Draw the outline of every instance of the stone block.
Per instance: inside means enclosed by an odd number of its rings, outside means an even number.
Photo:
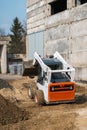
[[[74,52],[70,55],[71,63],[73,66],[78,67],[86,67],[87,65],[86,58],[87,60],[87,50],[83,50],[82,52],[80,51]]]
[[[51,54],[55,53],[55,51],[57,51],[63,54],[67,54],[69,49],[69,46],[68,41],[65,37],[64,39],[59,39],[52,41],[51,40],[45,43],[44,48],[45,55],[53,55]]]
[[[72,37],[85,36],[87,35],[87,18],[86,20],[78,21],[80,22],[75,22],[72,24],[71,25],[70,33]]]
[[[75,8],[74,8],[70,11],[70,15],[71,19],[70,17],[71,21],[72,21],[76,22],[74,21],[80,21],[86,19],[87,19],[87,4],[84,4],[79,6]]]
[[[45,24],[46,28],[50,28],[56,26],[67,23],[69,23],[69,11],[64,11],[60,13],[58,13],[45,19]]]
[[[47,30],[46,29],[45,36],[45,41],[47,42],[48,41],[57,40],[61,38],[69,37],[69,27],[66,23],[66,25],[62,25],[52,28],[51,28]]]
[[[87,36],[83,36],[81,37],[77,37],[72,39],[71,42],[71,51],[72,53],[79,52],[79,51],[82,52],[86,50],[87,50]]]

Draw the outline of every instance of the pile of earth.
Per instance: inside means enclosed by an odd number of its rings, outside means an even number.
[[[12,103],[11,103],[7,100],[3,98],[4,97],[0,95],[0,125],[5,125],[19,122],[20,121],[27,120],[28,119],[28,115],[29,115],[27,111],[26,113],[26,111],[21,109]]]
[[[13,103],[6,99],[5,100],[5,96],[4,98],[0,93],[0,125],[5,125],[19,122],[20,121],[27,120],[29,116],[29,113],[25,111],[25,110],[20,108]],[[0,89],[7,88],[13,89],[12,88],[11,84],[10,86],[9,83],[4,80],[0,79]]]

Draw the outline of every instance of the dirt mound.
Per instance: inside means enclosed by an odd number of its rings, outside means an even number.
[[[87,89],[86,89],[83,87],[78,86],[76,89],[76,101],[75,103],[61,104],[52,105],[40,106],[36,104],[35,103],[35,102],[28,97],[28,94],[29,86],[33,86],[32,87],[36,85],[35,80],[36,79],[30,79],[27,77],[21,79],[9,80],[5,81],[1,80],[1,84],[0,87],[2,87],[0,90],[0,130],[44,130],[42,129],[49,130],[78,130],[78,126],[81,130],[81,128],[87,128],[87,118],[86,114],[87,106]]]
[[[9,83],[2,79],[0,79],[0,89],[7,88],[8,88],[12,89],[12,87]]]
[[[5,125],[9,124],[16,123],[23,120],[27,120],[29,115],[27,111],[26,113],[26,111],[19,108],[17,106],[5,99],[4,98],[4,97],[0,95],[0,125]]]

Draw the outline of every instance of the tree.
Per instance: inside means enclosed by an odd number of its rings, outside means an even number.
[[[13,23],[10,30],[11,30],[12,34],[10,35],[11,41],[9,43],[8,47],[9,53],[17,54],[21,53],[22,54],[26,52],[25,48],[27,47],[25,47],[26,43],[25,45],[26,41],[26,37],[25,39],[26,35],[25,31],[26,33],[26,31],[21,23],[17,17],[13,20]]]

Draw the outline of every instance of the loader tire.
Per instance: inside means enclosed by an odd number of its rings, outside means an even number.
[[[34,99],[35,95],[35,89],[34,91],[33,87],[29,87],[29,91],[28,94],[30,98],[30,99]]]
[[[35,97],[35,102],[39,105],[44,105],[45,104],[43,91],[41,90],[36,90]]]

